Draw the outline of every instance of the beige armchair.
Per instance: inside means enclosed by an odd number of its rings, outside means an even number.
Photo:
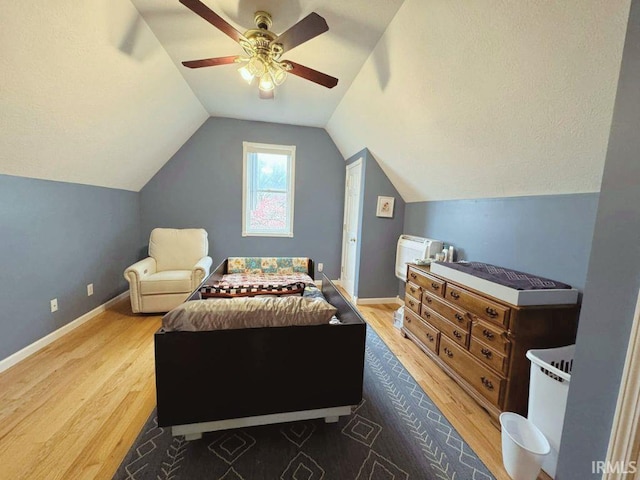
[[[167,312],[185,301],[209,273],[212,263],[212,258],[208,256],[208,233],[203,229],[178,229],[156,228],[151,232],[149,244],[148,257],[132,265],[125,270],[124,276],[130,285],[130,296],[133,313],[146,313]]]

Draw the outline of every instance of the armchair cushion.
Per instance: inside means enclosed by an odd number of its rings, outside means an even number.
[[[140,293],[143,295],[165,294],[182,293],[189,293],[193,290],[191,277],[193,272],[190,270],[168,270],[155,273],[147,276],[140,280]]]
[[[155,258],[157,265],[157,271],[174,270],[191,270],[204,257],[208,256],[208,243],[207,232],[202,229],[179,229],[157,228],[151,232],[149,246],[149,256]]]

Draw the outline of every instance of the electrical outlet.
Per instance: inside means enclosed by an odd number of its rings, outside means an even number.
[[[324,267],[323,263],[318,263],[318,272],[322,272]]]
[[[87,296],[89,296],[93,295],[94,291],[93,286],[93,284],[91,283],[87,285]]]
[[[55,298],[50,301],[51,312],[56,312],[58,309],[58,303],[57,298]]]

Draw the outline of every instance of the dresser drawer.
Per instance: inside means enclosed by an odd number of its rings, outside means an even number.
[[[444,296],[445,288],[445,283],[444,281],[417,270],[409,266],[408,275],[408,281],[423,287],[423,291],[427,291],[439,296]]]
[[[475,338],[500,353],[507,355],[510,349],[511,343],[507,335],[506,331],[495,325],[481,320],[477,320],[472,324],[471,331],[472,338]]]
[[[407,294],[406,296],[405,294],[405,306],[419,315],[420,313],[420,301],[412,296]]]
[[[444,317],[451,322],[468,331],[471,323],[470,316],[464,310],[456,308],[452,306],[438,297],[425,292],[423,296],[423,303]]]
[[[447,321],[446,319],[423,304],[421,310],[420,316],[428,323],[435,327],[443,334],[447,336],[465,348],[467,347],[469,337],[468,330],[465,330]]]
[[[412,296],[413,298],[420,299],[422,294],[422,287],[419,286],[410,282],[407,282],[405,289],[406,294]]]
[[[506,381],[475,360],[472,355],[462,349],[446,337],[442,336],[440,342],[439,357],[459,374],[483,396],[494,405],[499,408],[504,395],[503,391],[506,385]]]
[[[440,334],[436,329],[422,321],[421,319],[412,313],[408,312],[405,314],[404,327],[416,336],[421,342],[423,344],[431,350],[436,353],[438,352],[438,346]]]
[[[506,374],[508,367],[508,357],[502,354],[480,342],[475,337],[471,337],[470,342],[469,351],[482,362],[502,374]]]
[[[477,295],[451,284],[448,284],[445,298],[451,303],[459,306],[465,310],[482,318],[487,320],[504,326],[508,326],[510,309],[507,307]]]

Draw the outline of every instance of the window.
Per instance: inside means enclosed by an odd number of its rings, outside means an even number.
[[[262,144],[243,142],[243,236],[258,236],[293,237],[294,187],[295,157],[295,146],[289,146]]]

